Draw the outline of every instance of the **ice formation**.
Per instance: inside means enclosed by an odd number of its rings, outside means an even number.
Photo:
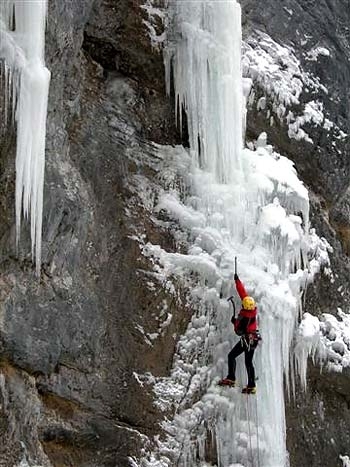
[[[50,77],[50,72],[45,66],[44,58],[45,30],[47,4],[46,0],[3,0],[0,5],[0,63],[4,86],[6,104],[4,111],[5,121],[9,122],[10,114],[17,121],[16,180],[16,223],[17,245],[20,237],[22,212],[25,218],[30,218],[31,227],[32,257],[35,261],[38,275],[40,271],[44,173],[46,124],[47,106]]]
[[[155,212],[165,214],[178,226],[177,238],[188,250],[187,254],[166,252],[158,245],[141,242],[143,253],[154,263],[154,279],[171,290],[174,277],[190,286],[194,315],[186,332],[180,339],[169,378],[155,378],[149,374],[136,376],[139,383],[153,384],[158,407],[165,411],[175,410],[175,416],[164,421],[165,439],[156,438],[157,448],[132,464],[151,467],[208,465],[208,457],[220,467],[244,466],[283,467],[289,465],[285,442],[284,379],[289,385],[289,369],[294,366],[290,357],[293,339],[301,309],[301,291],[323,265],[328,266],[328,244],[313,231],[309,232],[309,209],[308,192],[298,178],[292,162],[275,152],[267,142],[267,135],[262,133],[250,149],[242,147],[245,115],[241,59],[241,17],[238,2],[205,1],[169,3],[170,21],[168,35],[170,42],[165,54],[169,92],[173,75],[178,120],[186,110],[191,149],[159,147],[159,157],[164,162],[159,171],[167,188],[160,196]],[[230,323],[231,309],[225,298],[233,294],[234,256],[238,256],[239,274],[258,303],[263,343],[257,351],[255,360],[259,378],[257,398],[244,399],[239,390],[217,388],[216,381],[227,373],[227,353],[236,341]],[[239,365],[239,382],[246,384],[245,370],[241,359]],[[305,344],[304,363],[312,349]],[[176,190],[178,179],[182,180],[185,190]],[[298,368],[302,377],[304,369],[300,356]],[[298,89],[293,98],[298,99]]]

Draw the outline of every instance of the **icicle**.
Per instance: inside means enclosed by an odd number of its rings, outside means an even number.
[[[31,227],[32,259],[35,260],[37,274],[40,275],[41,259],[41,249],[43,194],[45,155],[46,121],[50,74],[44,63],[45,25],[47,9],[47,0],[4,0],[0,6],[0,59],[4,59],[8,83],[5,91],[6,95],[5,118],[6,123],[12,99],[12,107],[11,112],[17,123],[16,183],[16,235],[17,247],[20,238],[21,222],[22,213],[25,219],[30,218]]]
[[[176,99],[179,103],[179,112],[184,107],[187,116],[190,146],[200,158],[197,162],[203,168],[214,174],[217,182],[233,181],[234,170],[240,163],[240,153],[243,146],[242,138],[244,121],[243,112],[243,94],[241,66],[241,11],[237,2],[197,1],[199,2],[177,2],[171,3],[177,29],[176,33],[180,38],[175,49],[168,49],[165,55],[167,92],[170,93],[170,67],[174,72],[174,83]]]

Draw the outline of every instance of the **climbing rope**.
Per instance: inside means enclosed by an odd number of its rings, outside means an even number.
[[[260,456],[259,439],[259,428],[258,411],[258,406],[257,395],[255,399],[256,401],[256,427],[257,445],[257,453],[258,467],[260,467]]]
[[[254,467],[254,461],[252,449],[251,435],[250,422],[250,417],[249,404],[248,399],[249,401],[249,396],[247,393],[246,399],[247,413],[248,429],[249,441],[250,451],[250,455],[252,464],[252,467]],[[248,462],[249,460],[249,455],[248,457]]]
[[[248,393],[246,397],[247,415],[248,426],[249,444],[249,448],[252,465],[252,467],[254,467],[254,459],[252,445],[251,434],[250,419],[249,400],[249,396]],[[257,466],[255,467],[260,467],[260,456],[259,435],[259,429],[258,408],[258,404],[257,397],[255,397],[256,425],[256,430],[257,446],[256,444],[257,452]],[[249,454],[248,456],[248,462],[249,460]]]

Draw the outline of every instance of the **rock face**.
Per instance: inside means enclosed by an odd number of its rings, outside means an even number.
[[[156,434],[159,416],[153,408],[151,395],[139,385],[134,373],[166,374],[171,364],[175,343],[174,335],[187,324],[188,314],[164,291],[150,291],[148,274],[149,267],[133,237],[138,236],[169,249],[175,248],[170,234],[154,226],[149,212],[138,195],[140,181],[157,178],[155,149],[149,141],[173,143],[178,142],[171,102],[165,98],[162,56],[151,48],[143,21],[145,13],[137,2],[119,1],[65,1],[50,1],[47,37],[47,63],[52,73],[48,121],[42,272],[40,280],[36,279],[29,255],[29,233],[24,230],[18,259],[14,249],[14,153],[15,141],[10,128],[1,139],[1,176],[2,180],[1,227],[0,427],[1,433],[0,466],[14,466],[25,458],[31,465],[80,466],[129,466],[128,457],[138,453],[143,435]],[[172,322],[155,342],[145,338],[157,330],[165,318],[161,313],[165,303],[173,316]]]
[[[138,383],[137,374],[150,371],[155,375],[165,375],[170,369],[176,341],[189,320],[188,312],[164,290],[154,292],[150,286],[150,264],[141,254],[136,235],[173,251],[175,243],[168,229],[155,225],[151,215],[153,205],[143,203],[142,188],[149,190],[147,200],[157,197],[158,160],[156,149],[150,142],[172,144],[182,142],[174,124],[173,104],[165,95],[162,53],[151,47],[144,21],[148,16],[138,1],[116,0],[50,0],[47,39],[47,64],[52,73],[49,104],[45,193],[42,275],[37,281],[31,262],[28,231],[23,231],[19,255],[15,254],[14,223],[14,130],[0,128],[1,185],[0,263],[0,466],[11,467],[26,459],[29,463],[47,466],[128,466],[130,457],[138,455],[146,437],[157,434],[161,417],[152,404],[152,392]],[[287,126],[279,121],[271,128],[264,113],[257,110],[255,100],[249,109],[247,135],[252,140],[266,129],[271,145],[295,161],[297,170],[311,191],[312,223],[333,246],[332,267],[337,273],[332,284],[325,275],[307,293],[306,309],[313,313],[334,312],[336,306],[347,307],[349,302],[350,200],[349,138],[338,140],[323,128],[310,125],[307,129],[315,144],[289,139]],[[243,22],[246,38],[258,30],[268,33],[276,42],[292,45],[305,70],[316,75],[328,90],[327,96],[322,95],[327,117],[346,133],[350,133],[350,95],[346,93],[350,86],[350,39],[349,35],[350,11],[348,0],[299,1],[291,0],[285,2],[242,0]],[[346,428],[350,421],[348,375],[319,375],[318,369],[311,369],[308,396],[300,393],[288,409],[288,443],[292,467],[337,465],[337,454],[346,454],[350,444]],[[156,332],[164,318],[164,303],[173,315],[173,321],[159,337],[153,341],[146,337]],[[317,46],[327,47],[332,56],[320,56],[314,61],[305,59],[305,51]],[[307,47],[296,39],[297,29],[301,38],[308,36]],[[306,91],[301,97],[301,104],[311,99]],[[341,285],[344,293],[341,297],[337,291]]]

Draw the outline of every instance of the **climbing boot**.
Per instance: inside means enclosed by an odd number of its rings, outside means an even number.
[[[219,386],[224,386],[235,387],[236,383],[236,381],[228,378],[221,379],[218,383]]]
[[[242,388],[242,393],[245,394],[256,394],[256,387],[247,387],[249,386]]]

